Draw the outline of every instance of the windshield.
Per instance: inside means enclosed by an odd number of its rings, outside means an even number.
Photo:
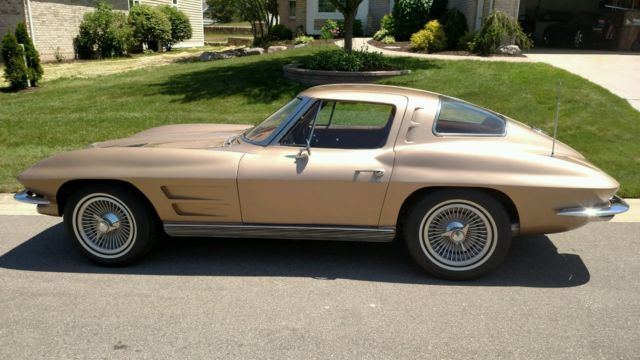
[[[302,100],[299,98],[295,98],[270,116],[260,124],[244,134],[244,137],[250,141],[255,142],[260,142],[268,138],[277,127],[296,109]]]

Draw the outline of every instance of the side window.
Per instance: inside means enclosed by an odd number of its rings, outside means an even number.
[[[311,146],[318,148],[354,149],[373,149],[383,147],[386,143],[395,112],[395,107],[387,104],[366,103],[358,102],[320,101],[309,110],[292,128],[283,138],[281,145],[303,146],[309,138]]]
[[[442,98],[439,114],[433,131],[438,135],[502,135],[505,133],[506,123],[504,119],[498,115],[470,104],[455,100],[446,98]]]

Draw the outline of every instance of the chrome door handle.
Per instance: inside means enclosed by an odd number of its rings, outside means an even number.
[[[357,174],[364,173],[368,172],[374,174],[372,175],[376,177],[380,177],[384,176],[385,170],[383,169],[364,169],[362,170],[355,170],[356,175]]]

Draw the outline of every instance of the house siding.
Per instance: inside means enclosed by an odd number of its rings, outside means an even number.
[[[0,0],[0,39],[6,35],[10,31],[14,31],[16,25],[20,22],[25,22],[25,8],[23,0]]]
[[[177,4],[177,8],[185,13],[188,17],[190,21],[192,29],[192,38],[177,44],[173,47],[191,47],[204,46],[204,38],[203,17],[202,4],[201,0],[178,0]],[[141,0],[141,4],[144,4],[152,6],[167,5],[172,5],[172,0]]]
[[[476,6],[477,0],[449,0],[448,4],[450,8],[455,8],[464,14],[467,20],[468,25],[469,29],[473,29],[475,24],[475,16]]]
[[[79,26],[85,14],[91,11],[94,11],[99,1],[97,0],[31,0],[31,17],[33,20],[33,32],[32,37],[43,61],[50,61],[55,60],[57,53],[65,59],[73,59],[75,55],[74,50],[73,41],[79,32]],[[110,3],[115,10],[127,11],[128,7],[127,0],[111,0]]]
[[[367,29],[363,29],[365,32],[365,34],[371,35],[377,31],[380,27],[380,21],[383,16],[391,12],[393,10],[389,7],[391,5],[389,0],[369,0],[369,9],[367,25]]]

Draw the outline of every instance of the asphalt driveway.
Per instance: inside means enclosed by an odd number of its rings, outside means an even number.
[[[526,53],[527,57],[533,60],[546,63],[581,76],[607,89],[616,95],[627,100],[633,107],[640,111],[640,53],[579,50],[557,49],[533,49]]]
[[[105,358],[310,359],[426,359],[599,359],[604,358],[637,359],[640,352],[640,260],[640,223],[594,223],[573,232],[554,235],[516,238],[506,263],[490,276],[471,282],[447,282],[428,277],[414,265],[402,247],[395,244],[378,244],[300,241],[186,239],[163,242],[146,260],[134,266],[123,268],[98,267],[75,253],[67,241],[59,219],[40,216],[0,216],[0,358],[15,359],[40,358]]]

